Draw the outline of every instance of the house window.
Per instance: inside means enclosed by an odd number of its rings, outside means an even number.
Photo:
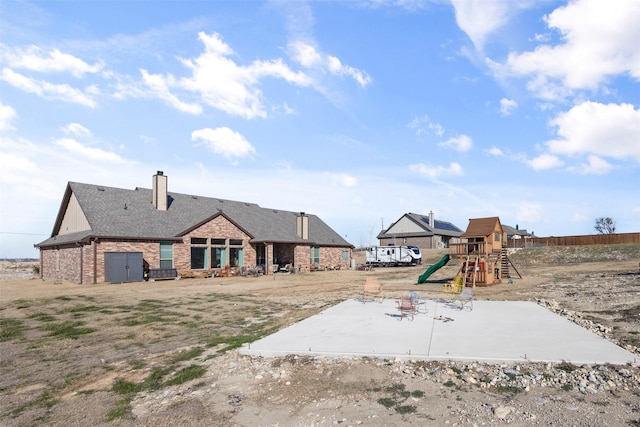
[[[211,264],[210,264],[212,268],[220,268],[226,266],[226,249],[222,247],[215,247],[211,249]]]
[[[206,263],[207,259],[207,247],[191,247],[191,269],[206,269],[207,267]]]
[[[243,249],[241,248],[231,248],[229,249],[230,257],[230,266],[233,267],[242,267],[243,265]]]
[[[310,250],[310,262],[312,265],[321,263],[320,262],[320,248],[318,247],[311,247]]]
[[[198,238],[195,237],[191,238],[191,244],[194,245],[206,245],[207,243],[207,238]]]
[[[173,242],[160,242],[160,268],[173,268]]]
[[[243,240],[241,239],[230,239],[229,244],[231,246],[243,246]]]
[[[346,261],[345,262],[349,260],[349,252],[347,251],[342,251],[342,261]]]
[[[266,265],[266,246],[257,246],[256,249],[256,255],[257,259],[256,261],[257,265]]]
[[[494,241],[496,242],[500,242],[501,240],[501,234],[499,232],[495,232],[494,237]]]
[[[219,245],[223,246],[226,245],[226,239],[215,238],[211,238],[211,245]]]

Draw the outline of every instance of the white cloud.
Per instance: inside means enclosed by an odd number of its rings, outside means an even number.
[[[321,53],[312,45],[303,41],[300,40],[288,43],[288,50],[293,60],[294,60],[304,67],[311,69],[316,69],[336,75],[347,76],[355,80],[361,87],[365,87],[372,81],[370,76],[366,73],[351,66],[343,64],[340,59],[334,56]]]
[[[467,35],[471,40],[478,51],[482,50],[489,34],[501,27],[507,22],[509,17],[517,8],[517,3],[513,2],[501,1],[465,0],[450,0],[455,10],[456,21],[458,25]]]
[[[112,152],[93,147],[88,147],[70,138],[55,139],[54,144],[73,154],[93,161],[113,163],[127,163],[128,161],[117,154]]]
[[[438,123],[429,123],[429,129],[431,129],[436,135],[440,137],[444,135],[444,128]]]
[[[444,136],[445,131],[442,125],[438,123],[431,121],[429,117],[427,115],[420,117],[415,117],[407,126],[415,131],[416,135],[420,135],[424,133],[428,130],[432,132],[439,137]]]
[[[576,169],[579,173],[586,174],[602,175],[607,173],[611,170],[613,166],[609,163],[603,159],[599,157],[594,155],[589,155],[587,163],[581,163],[577,169]]]
[[[571,221],[574,222],[584,222],[589,220],[589,218],[584,214],[580,212],[575,212],[571,218]]]
[[[152,91],[153,95],[163,100],[173,107],[180,111],[196,115],[202,113],[202,108],[199,104],[183,102],[176,96],[171,93],[170,86],[175,85],[175,80],[172,75],[165,76],[149,74],[146,70],[140,70],[143,81]]]
[[[30,173],[37,170],[37,165],[30,160],[29,158],[8,153],[0,152],[0,168],[3,172],[0,176],[4,181],[4,178],[19,177],[26,173]]]
[[[440,165],[436,166],[425,164],[414,164],[409,166],[409,169],[413,172],[431,179],[435,179],[444,176],[458,176],[463,175],[463,171],[461,165],[453,161],[448,167],[445,167]]]
[[[17,48],[12,51],[5,51],[3,57],[4,61],[12,68],[18,68],[45,73],[52,72],[68,72],[77,77],[81,77],[87,73],[95,73],[99,72],[103,69],[104,64],[100,62],[91,65],[81,59],[69,54],[63,53],[56,49],[51,50],[47,53],[37,46],[30,46],[24,50]]]
[[[556,156],[549,154],[545,153],[535,158],[530,160],[526,160],[526,162],[529,166],[535,170],[545,170],[560,167],[564,165],[564,162]]]
[[[518,206],[516,214],[516,218],[519,223],[538,223],[543,221],[545,217],[544,213],[544,209],[542,205],[537,203],[527,202],[520,202]]]
[[[96,106],[94,100],[89,96],[81,91],[66,84],[53,84],[45,81],[32,79],[21,74],[15,72],[5,67],[0,75],[0,79],[23,91],[41,96],[47,99],[52,100],[78,104],[93,108]]]
[[[502,115],[507,116],[509,115],[517,108],[518,104],[515,100],[508,99],[503,97],[500,101],[500,106],[501,106],[500,110]]]
[[[487,154],[498,157],[499,156],[503,156],[504,154],[502,150],[497,147],[494,146],[484,150]]]
[[[596,0],[577,0],[555,10],[545,17],[546,24],[561,35],[563,43],[558,45],[540,45],[534,50],[520,54],[512,52],[504,64],[498,64],[489,60],[488,64],[500,75],[529,77],[528,88],[540,98],[554,100],[570,95],[574,90],[596,89],[606,81],[607,77],[628,74],[640,80],[640,50],[637,42],[640,38],[640,2],[633,0],[621,0],[612,7],[609,3]]]
[[[461,135],[456,137],[451,138],[439,144],[440,146],[445,147],[452,148],[459,152],[464,152],[469,151],[472,147],[473,143],[471,138],[466,135]]]
[[[259,80],[264,77],[272,77],[282,79],[292,84],[300,86],[306,86],[311,84],[310,78],[301,72],[294,72],[279,59],[268,61],[255,61],[247,66],[238,65],[228,57],[233,54],[233,50],[223,41],[218,33],[208,34],[201,32],[198,36],[205,48],[205,52],[195,59],[181,59],[182,64],[192,71],[192,75],[174,83],[171,76],[165,77],[157,76],[158,81],[156,85],[170,87],[175,85],[199,95],[203,103],[232,115],[243,117],[249,119],[257,117],[266,117],[266,111],[264,107],[262,91],[258,88]]]
[[[227,159],[231,159],[235,157],[245,157],[255,152],[254,148],[246,139],[243,135],[226,127],[213,128],[206,128],[193,131],[191,137],[192,141],[199,141],[216,154],[220,154]]]
[[[331,179],[337,184],[342,187],[356,187],[358,184],[358,179],[355,177],[351,175],[345,174],[331,174]]]
[[[0,131],[5,131],[14,129],[12,122],[14,121],[17,116],[16,112],[12,107],[5,105],[0,102]]]
[[[603,104],[592,102],[584,102],[555,117],[549,124],[557,127],[558,139],[552,140],[546,143],[550,151],[555,154],[573,155],[582,154],[594,154],[600,156],[620,159],[631,158],[640,163],[640,144],[637,139],[640,134],[640,109],[636,109],[630,104]]]
[[[88,129],[81,125],[77,123],[69,123],[69,124],[63,127],[62,129],[63,133],[73,135],[75,136],[86,137],[91,135],[91,133]]]

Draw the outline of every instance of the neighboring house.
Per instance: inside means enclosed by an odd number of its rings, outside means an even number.
[[[503,260],[504,256],[503,251],[504,230],[498,217],[470,219],[467,229],[461,236],[462,242],[450,245],[450,256],[464,259],[461,269],[465,274],[465,283],[482,284],[491,284],[499,281],[502,276]]]
[[[347,269],[351,263],[353,246],[315,215],[259,207],[257,204],[168,192],[168,177],[159,171],[153,176],[152,189],[137,188],[132,190],[69,182],[50,238],[35,245],[40,251],[40,274],[43,279],[63,280],[81,283],[93,283],[104,282],[110,274],[115,275],[111,269],[121,267],[136,272],[134,280],[138,280],[137,271],[143,269],[138,264],[141,257],[153,269],[172,269],[191,272],[209,272],[227,267],[248,268],[261,267],[265,273],[271,273],[286,265],[308,272],[315,264]],[[129,267],[127,259],[133,259],[135,264]]]
[[[506,240],[516,240],[525,238],[534,237],[533,233],[528,233],[526,229],[519,229],[519,225],[517,223],[515,227],[516,228],[503,224],[504,233],[505,233]]]
[[[449,247],[450,243],[458,241],[458,237],[462,234],[462,230],[449,222],[435,219],[432,211],[427,215],[408,213],[405,214],[388,228],[380,232],[377,237],[379,241],[380,246],[395,245],[411,245],[416,246],[422,249],[439,249]]]

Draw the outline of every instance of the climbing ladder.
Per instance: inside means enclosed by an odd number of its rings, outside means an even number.
[[[506,248],[502,248],[501,255],[501,278],[511,278],[511,274],[510,270],[512,267],[514,271],[520,279],[522,276],[508,256]]]

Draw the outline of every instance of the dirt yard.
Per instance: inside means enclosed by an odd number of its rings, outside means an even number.
[[[191,279],[123,284],[80,285],[32,279],[32,264],[2,262],[0,268],[0,426],[399,426],[406,425],[461,426],[484,425],[543,426],[640,426],[640,369],[637,364],[628,366],[518,363],[501,365],[482,363],[406,361],[365,358],[317,358],[290,356],[270,359],[239,356],[237,348],[349,298],[359,298],[366,276],[377,275],[389,299],[415,289],[424,298],[442,298],[442,282],[453,278],[459,266],[454,261],[436,272],[425,285],[414,285],[427,264],[437,262],[444,251],[426,252],[423,266],[406,268],[379,268],[374,271],[330,271],[257,277]],[[523,249],[510,256],[524,278],[474,290],[477,300],[533,300],[639,355],[640,363],[640,245]]]

